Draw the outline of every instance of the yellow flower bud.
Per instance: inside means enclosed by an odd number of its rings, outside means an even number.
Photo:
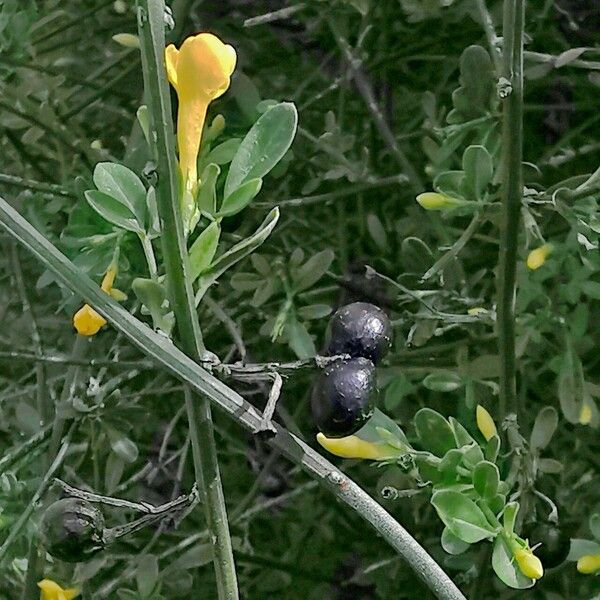
[[[592,410],[589,404],[584,401],[581,407],[579,417],[579,423],[583,425],[587,425],[591,422],[592,416]]]
[[[112,36],[113,41],[114,41],[120,45],[128,48],[139,49],[140,47],[140,42],[138,36],[133,34],[127,33],[119,33]]]
[[[486,314],[490,311],[482,307],[472,307],[467,310],[467,314],[471,316],[477,316],[481,315]]]
[[[432,192],[427,192],[418,195],[416,198],[417,202],[426,210],[445,210],[456,207],[461,204],[460,200],[451,197],[444,194]]]
[[[495,423],[493,419],[487,410],[482,406],[478,405],[476,409],[476,419],[477,425],[479,430],[487,441],[488,441],[497,435],[497,429]]]
[[[526,262],[527,267],[531,270],[535,270],[541,267],[545,262],[552,250],[552,246],[549,244],[545,244],[533,250],[528,254]]]
[[[577,569],[579,573],[586,574],[594,574],[600,570],[600,554],[593,555],[585,555],[579,558],[577,562]]]
[[[41,591],[41,600],[71,600],[76,597],[81,593],[78,589],[74,588],[63,589],[55,582],[49,579],[44,579],[37,583],[37,584]]]
[[[223,43],[219,38],[208,32],[186,38],[179,50],[172,44],[165,49],[165,60],[168,79],[177,92],[179,103],[177,125],[177,135],[180,165],[186,190],[191,190],[197,185],[197,160],[204,122],[209,103],[220,96],[229,88],[231,76],[236,64],[236,53],[232,46]]]
[[[73,318],[73,325],[79,334],[85,336],[93,336],[106,324],[106,320],[89,305],[86,304],[76,312]]]
[[[543,576],[544,572],[542,564],[539,558],[532,553],[531,549],[519,547],[513,551],[513,554],[520,570],[525,576],[535,580],[539,579]]]
[[[329,452],[337,456],[344,458],[354,458],[374,460],[380,460],[397,456],[401,453],[387,444],[377,444],[366,441],[354,435],[341,438],[329,438],[321,433],[317,433],[317,439],[318,443]]]

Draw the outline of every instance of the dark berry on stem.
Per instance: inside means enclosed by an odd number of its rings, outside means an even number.
[[[316,425],[321,432],[328,437],[343,437],[354,433],[359,430],[372,414],[377,394],[375,368],[370,360],[363,358],[355,358],[347,360],[337,360],[326,367],[317,379],[313,387],[311,399],[312,414]]]
[[[329,339],[327,350],[330,355],[343,354],[349,354],[354,357],[361,357],[368,358],[376,364],[382,359],[391,347],[392,339],[392,328],[390,320],[386,313],[378,307],[372,304],[361,302],[356,302],[339,308],[331,319],[328,333]]]
[[[534,552],[539,558],[545,568],[553,568],[559,565],[565,561],[570,551],[570,536],[560,528],[550,523],[546,523],[542,522],[535,525],[528,536],[530,546],[541,544]]]
[[[40,531],[42,543],[50,555],[65,562],[81,562],[87,560],[96,553],[103,549],[104,518],[100,510],[87,501],[75,498],[63,498],[50,505],[46,510],[42,518]]]

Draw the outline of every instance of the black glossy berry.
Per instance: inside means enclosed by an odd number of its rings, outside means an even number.
[[[316,425],[320,431],[328,437],[343,437],[352,434],[359,430],[372,414],[378,391],[376,387],[375,368],[370,360],[361,357],[347,360],[339,360],[327,366],[322,372],[314,384],[311,397],[312,414]]]
[[[50,505],[46,510],[42,518],[40,531],[42,543],[50,555],[65,562],[81,562],[87,560],[104,547],[103,540],[104,518],[100,510],[85,500],[73,498],[63,498]]]
[[[552,524],[543,522],[535,525],[529,533],[528,538],[530,546],[542,544],[534,551],[541,561],[544,568],[552,568],[557,566],[564,562],[568,555],[570,550],[570,538],[562,529]]]
[[[377,364],[390,349],[392,341],[392,327],[389,319],[385,312],[373,304],[361,302],[356,302],[342,307],[332,316],[329,327],[327,351],[330,355],[343,354],[349,354],[354,357],[362,357],[367,358]]]

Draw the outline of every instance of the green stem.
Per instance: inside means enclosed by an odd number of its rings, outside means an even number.
[[[149,237],[144,233],[139,236],[140,240],[146,260],[149,270],[150,276],[153,280],[157,279],[158,273],[157,265],[152,243]]]
[[[178,198],[178,168],[174,154],[175,142],[172,129],[170,97],[164,63],[164,0],[140,0],[138,7],[138,26],[141,44],[143,73],[151,123],[155,136],[154,151],[158,166],[159,182],[157,193],[158,210],[162,225],[163,253],[171,305],[174,313],[183,350],[195,360],[205,359],[206,353],[199,325],[189,270],[188,252]],[[204,506],[214,551],[214,563],[219,599],[233,600],[238,598],[237,578],[219,469],[210,404],[205,395],[195,400],[187,385],[184,392],[194,463],[196,482],[204,497]]]
[[[503,149],[502,198],[503,210],[500,242],[498,300],[498,333],[499,353],[501,361],[500,384],[500,419],[504,418],[508,411],[517,411],[515,339],[515,321],[516,267],[523,184],[522,180],[523,96],[523,46],[524,4],[523,0],[504,0],[503,32],[503,75],[510,83],[511,91],[503,100],[503,126],[502,137]]]
[[[66,423],[66,419],[62,416],[62,405],[66,404],[73,396],[78,381],[81,368],[79,365],[71,365],[66,374],[58,406],[56,406],[48,454],[49,460],[53,460],[59,449],[63,435]],[[81,359],[85,356],[88,346],[89,339],[78,334],[73,345],[72,358],[77,361]]]

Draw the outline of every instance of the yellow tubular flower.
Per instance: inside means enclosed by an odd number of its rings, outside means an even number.
[[[107,322],[102,316],[89,305],[86,304],[76,312],[73,318],[73,324],[78,334],[85,336],[94,336]],[[111,294],[113,285],[116,275],[116,270],[115,266],[111,264],[105,274],[100,288],[106,293]]]
[[[321,433],[317,433],[317,439],[318,443],[329,452],[337,456],[344,458],[351,458],[375,460],[390,458],[399,454],[390,445],[379,445],[364,440],[354,435],[341,438],[329,438]]]
[[[41,591],[40,600],[71,600],[79,595],[80,593],[79,589],[73,588],[63,589],[55,582],[49,579],[44,579],[37,584]]]
[[[586,574],[594,574],[600,570],[600,553],[595,555],[585,555],[579,558],[577,562],[577,569],[579,573]]]
[[[192,191],[197,183],[197,160],[203,127],[208,106],[211,101],[219,97],[229,88],[231,76],[236,64],[236,53],[232,46],[225,44],[213,34],[203,33],[186,38],[179,50],[172,44],[165,49],[165,60],[168,79],[177,92],[179,103],[177,125],[177,135],[180,165],[186,190]]]
[[[526,262],[528,269],[532,270],[536,270],[542,266],[551,252],[552,248],[551,244],[545,244],[533,250],[528,254]]]
[[[513,553],[518,566],[523,575],[532,579],[537,580],[543,576],[544,572],[542,564],[539,558],[533,554],[530,548],[520,548],[515,549]]]
[[[497,435],[497,431],[495,423],[493,419],[487,410],[482,406],[478,405],[476,409],[476,419],[477,425],[479,430],[487,441]]]
[[[427,192],[421,194],[416,197],[417,202],[426,210],[444,210],[449,209],[461,204],[460,200],[451,197],[444,194],[432,192]]]

